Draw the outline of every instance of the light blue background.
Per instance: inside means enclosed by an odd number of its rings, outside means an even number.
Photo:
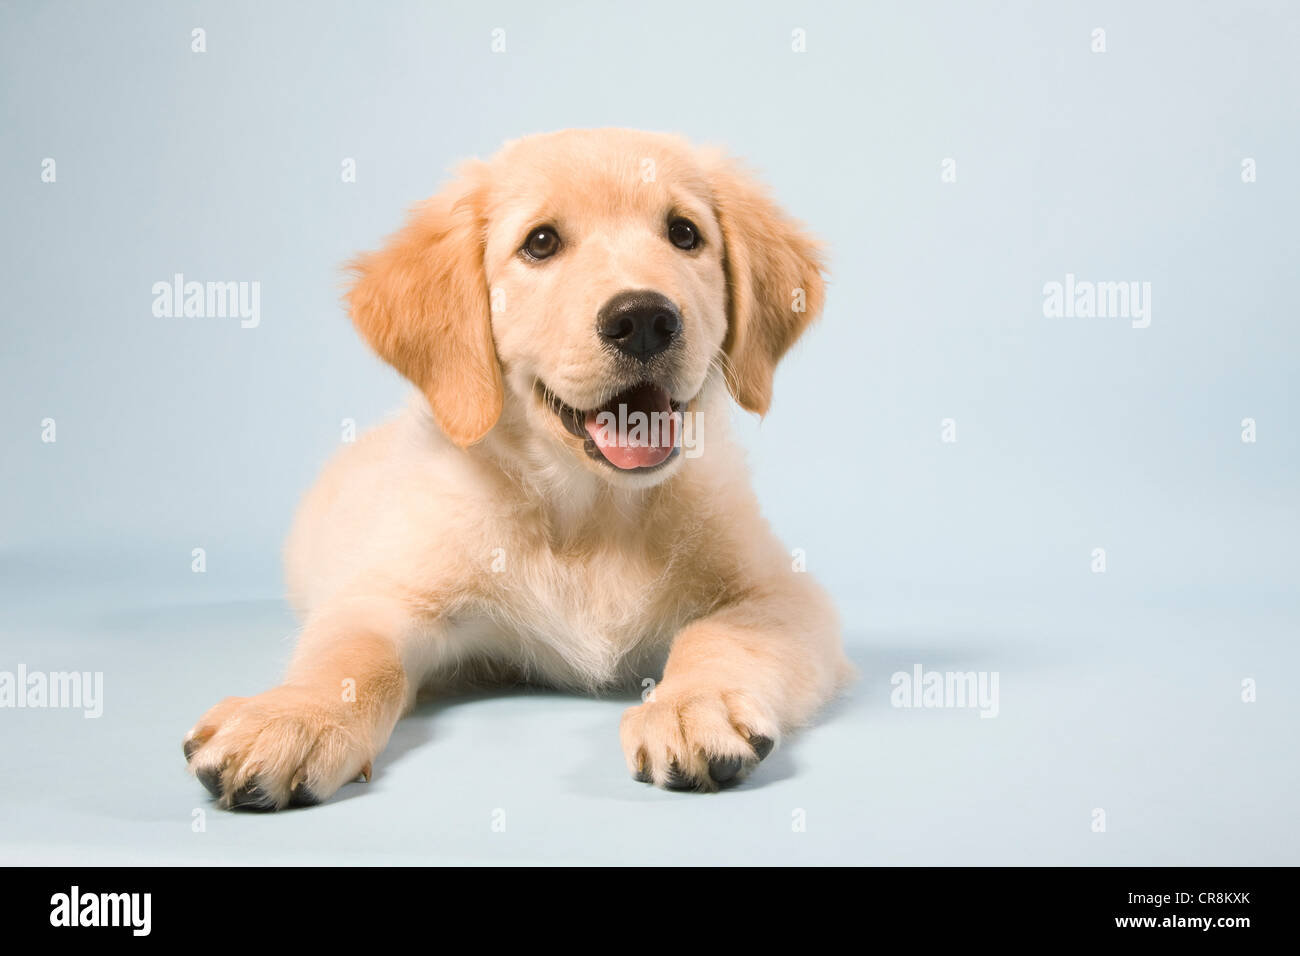
[[[104,670],[105,716],[0,710],[0,853],[22,860],[415,860],[1216,863],[1299,862],[1297,770],[1297,319],[1300,10],[1286,4],[805,3],[648,4],[7,3],[0,10],[2,352],[0,356],[0,668]],[[529,132],[605,124],[668,130],[726,146],[762,172],[783,204],[830,244],[833,275],[825,317],[784,363],[767,420],[738,419],[767,515],[836,597],[862,679],[817,728],[790,743],[744,788],[709,799],[650,791],[626,781],[615,733],[623,701],[516,694],[424,709],[401,727],[373,782],[311,812],[261,819],[210,812],[205,834],[189,830],[203,793],[183,772],[178,741],[195,718],[220,697],[274,684],[290,643],[277,555],[296,501],[339,442],[341,419],[374,424],[403,401],[404,384],[357,340],[340,305],[344,260],[378,243],[457,161]],[[1001,717],[890,708],[888,676],[913,666],[1001,673]],[[193,280],[261,281],[261,324],[153,317],[151,285],[178,272]],[[1066,276],[1153,284],[1150,328],[1119,319],[1044,319],[1041,287]],[[207,549],[207,574],[190,573],[192,548]],[[510,812],[507,834],[488,829],[495,807]],[[1108,832],[1089,831],[1092,808],[1107,809]],[[207,53],[190,52],[192,28],[207,29]],[[1106,548],[1108,572],[1090,573],[1094,547]],[[357,183],[340,181],[343,158],[357,159]],[[943,418],[956,419],[957,443],[939,441]],[[1259,681],[1257,703],[1239,700],[1246,677]],[[1256,159],[1258,182],[1242,183],[1242,158]],[[57,183],[40,181],[43,158],[57,160]],[[1258,442],[1240,441],[1244,417],[1258,422]],[[807,833],[790,833],[793,809],[807,811]],[[792,29],[807,30],[807,53],[791,52]],[[957,183],[940,182],[944,158],[957,160]],[[1107,52],[1090,52],[1093,28],[1106,29]],[[40,441],[45,417],[57,420],[57,443]],[[496,27],[506,29],[506,53],[490,52]]]

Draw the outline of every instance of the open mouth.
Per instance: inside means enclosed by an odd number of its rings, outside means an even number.
[[[664,387],[648,382],[638,384],[617,394],[598,408],[580,410],[565,404],[539,382],[539,388],[547,403],[559,417],[566,430],[584,441],[584,449],[591,458],[623,471],[649,471],[663,466],[677,454],[684,403],[674,401]]]

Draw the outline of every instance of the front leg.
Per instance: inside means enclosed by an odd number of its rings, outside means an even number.
[[[619,732],[627,764],[636,779],[672,789],[711,791],[742,778],[773,750],[783,734],[808,721],[848,678],[852,671],[843,653],[836,617],[826,596],[805,578],[798,584],[782,582],[750,592],[746,597],[686,626],[673,642],[661,682],[646,701],[625,711]]]
[[[317,803],[329,798],[339,787],[361,775],[369,777],[372,759],[383,749],[399,716],[411,705],[422,676],[411,652],[412,619],[395,603],[370,599],[339,602],[308,617],[283,685],[250,698],[226,698],[202,716],[184,740],[184,751],[191,770],[225,809],[274,810]]]

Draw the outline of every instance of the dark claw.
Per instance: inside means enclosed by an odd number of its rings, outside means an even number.
[[[231,808],[256,812],[264,812],[276,810],[275,801],[270,795],[254,782],[250,782],[241,789],[231,796]]]
[[[214,798],[221,798],[221,768],[203,768],[196,771],[196,777]]]
[[[191,761],[194,754],[202,747],[202,741],[195,739],[191,739],[184,742],[183,747],[185,756],[187,763]]]
[[[750,736],[749,742],[760,761],[766,758],[772,751],[774,746],[774,742],[771,738],[761,735]]]
[[[719,784],[727,783],[735,778],[742,768],[743,762],[740,757],[722,757],[712,759],[709,764],[709,774],[714,781]]]
[[[679,791],[692,791],[698,789],[698,785],[694,778],[682,772],[674,762],[670,766],[665,787],[670,790]]]
[[[318,796],[305,784],[300,784],[291,792],[290,799],[290,806],[299,807],[314,806],[321,802]]]
[[[642,783],[651,783],[653,778],[648,768],[647,767],[643,767],[634,774],[634,781]]]

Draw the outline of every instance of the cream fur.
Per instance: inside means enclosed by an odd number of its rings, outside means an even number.
[[[533,681],[587,692],[663,674],[650,699],[626,711],[620,732],[630,771],[657,784],[711,790],[737,765],[743,778],[784,734],[808,720],[849,675],[831,602],[772,535],[748,486],[741,452],[727,436],[732,397],[750,409],[766,410],[775,363],[821,308],[822,282],[818,248],[733,163],[668,136],[617,130],[568,131],[517,141],[488,163],[472,163],[448,189],[421,207],[385,250],[359,260],[351,305],[360,333],[419,388],[404,412],[337,455],[304,500],[286,547],[287,579],[304,628],[284,685],[254,698],[229,698],[203,716],[185,739],[191,768],[225,805],[269,809],[321,800],[369,768],[418,692],[466,678]],[[633,382],[593,338],[595,315],[602,302],[623,289],[657,289],[680,306],[686,343],[662,383],[702,421],[701,456],[679,457],[652,474],[623,473],[589,459],[538,394],[539,382],[576,408],[596,407]],[[557,225],[564,245],[552,262],[528,262],[517,254],[523,236],[543,221]],[[690,217],[705,239],[699,254],[686,254],[663,239],[668,210]],[[805,295],[806,311],[790,308],[796,289]]]

